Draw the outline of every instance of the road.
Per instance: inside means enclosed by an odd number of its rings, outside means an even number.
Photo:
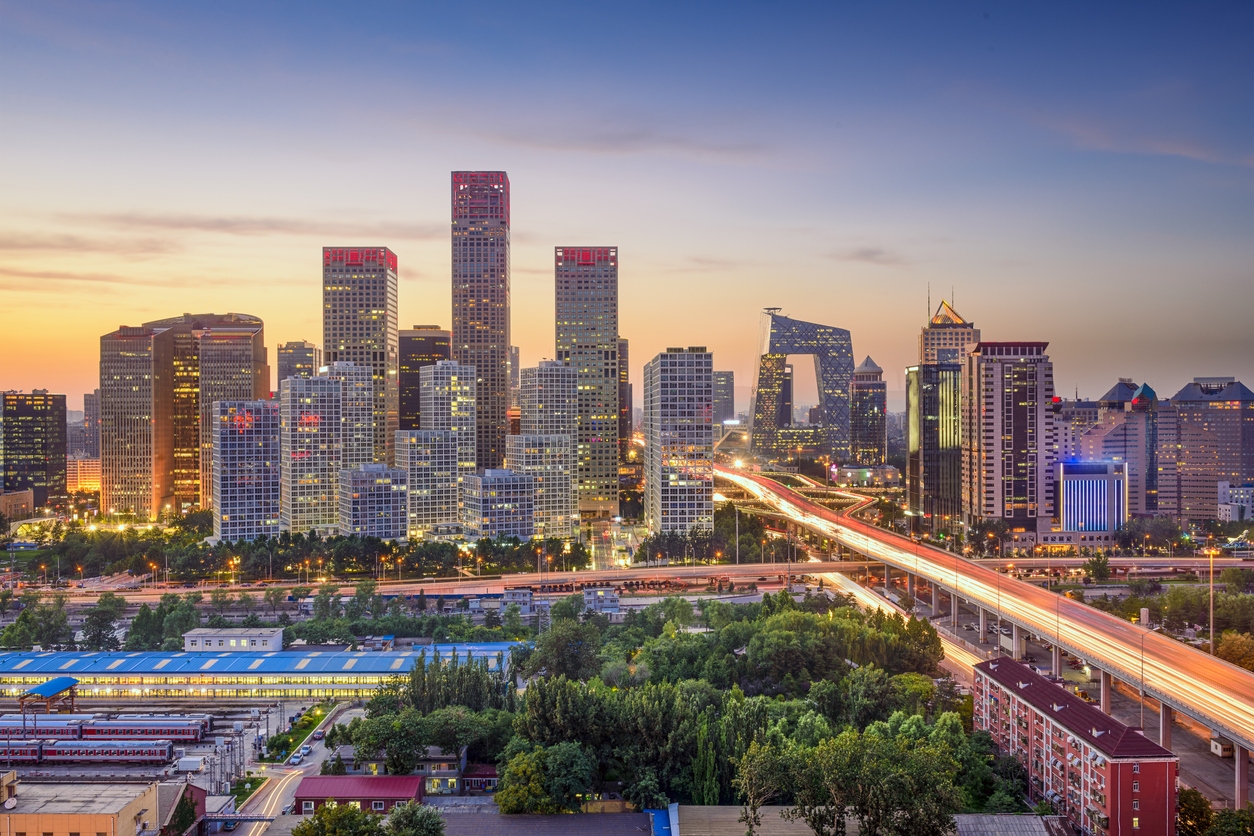
[[[1248,749],[1254,749],[1254,674],[1140,627],[1031,584],[1018,581],[982,565],[853,519],[849,514],[859,506],[837,512],[815,504],[797,492],[756,474],[715,466],[718,475],[737,484],[799,524],[876,559],[928,579],[985,608],[1085,658],[1129,684],[1141,683],[1148,694],[1196,719]]]

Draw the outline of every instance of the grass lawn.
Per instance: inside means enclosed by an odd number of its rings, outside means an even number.
[[[297,728],[287,733],[291,739],[286,756],[263,757],[258,759],[259,762],[274,763],[279,763],[284,761],[300,748],[310,734],[314,732],[335,706],[335,702],[327,702],[316,705],[312,711],[307,713],[297,724]]]
[[[240,780],[233,789],[231,794],[235,799],[234,810],[239,811],[253,794],[254,794],[270,779],[261,776],[253,775]]]

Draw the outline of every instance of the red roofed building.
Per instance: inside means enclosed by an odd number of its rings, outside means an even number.
[[[302,779],[295,792],[293,813],[306,815],[311,814],[330,799],[338,805],[354,805],[365,811],[384,815],[395,806],[410,803],[421,803],[422,797],[422,776],[312,776]]]
[[[1047,799],[1059,813],[1068,817],[1080,833],[1101,836],[1174,836],[1178,782],[1178,757],[1142,735],[1139,729],[1126,726],[1025,666],[1008,658],[982,662],[975,666],[974,728],[991,734],[1002,753],[1014,756],[1027,769],[1031,799]]]

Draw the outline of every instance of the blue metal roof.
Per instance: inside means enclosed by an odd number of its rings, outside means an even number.
[[[30,696],[51,697],[79,684],[79,680],[68,676],[59,676],[34,687],[24,692],[21,696]]]
[[[468,652],[473,659],[493,658],[499,653],[508,654],[520,641],[466,644],[439,644],[402,652],[336,652],[295,650],[266,652],[22,652],[0,653],[0,676],[55,674],[61,675],[31,690],[37,694],[52,686],[55,693],[70,686],[53,687],[55,683],[77,684],[65,672],[83,676],[120,675],[206,675],[235,674],[246,675],[295,673],[308,674],[350,673],[357,674],[387,674],[407,672],[422,660],[424,654],[430,660],[437,651],[445,661],[455,655],[464,660]]]

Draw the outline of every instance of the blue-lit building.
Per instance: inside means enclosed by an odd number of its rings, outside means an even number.
[[[180,698],[200,702],[212,699],[369,699],[374,689],[394,676],[407,674],[416,666],[434,662],[437,653],[442,664],[486,663],[490,671],[501,671],[517,641],[468,644],[441,644],[400,652],[330,652],[298,649],[276,652],[12,652],[0,654],[0,694],[12,698],[57,676],[71,676],[78,680],[78,700],[105,699],[116,702],[120,699]]]
[[[1057,463],[1055,482],[1058,500],[1058,515],[1046,533],[1043,529],[1039,535],[1039,542],[1046,547],[1074,547],[1107,548],[1114,545],[1117,532],[1127,522],[1129,515],[1127,461],[1066,461]]]

